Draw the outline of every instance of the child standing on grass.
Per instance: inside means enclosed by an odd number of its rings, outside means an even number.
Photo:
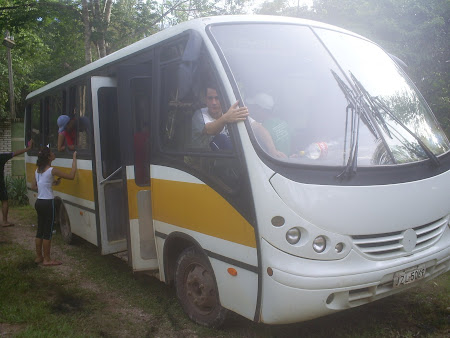
[[[76,156],[76,152],[73,153],[73,159],[71,172],[67,173],[55,168],[51,167],[51,163],[55,158],[55,156],[48,147],[43,147],[38,155],[37,167],[31,188],[38,190],[38,198],[35,204],[35,208],[38,215],[38,227],[35,241],[36,245],[36,263],[41,263],[45,266],[53,266],[63,264],[59,261],[51,260],[50,256],[51,240],[53,231],[55,210],[53,190],[52,186],[59,184],[61,178],[73,180],[75,176],[77,168]],[[58,180],[54,180],[54,176],[58,176]]]

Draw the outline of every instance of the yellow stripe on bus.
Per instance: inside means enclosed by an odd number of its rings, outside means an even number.
[[[128,200],[129,216],[130,220],[133,219],[138,219],[139,217],[138,207],[137,196],[139,191],[151,190],[149,186],[137,186],[134,179],[130,179],[128,180],[127,181],[127,190]]]
[[[92,170],[78,169],[74,180],[70,180],[62,179],[60,185],[56,186],[53,186],[53,190],[57,191],[90,201],[94,201],[94,194],[93,183]],[[32,182],[32,178],[35,174],[36,166],[34,163],[26,163],[26,171],[27,177],[30,183]],[[70,168],[59,167],[55,167],[62,171],[70,172]]]
[[[256,243],[254,229],[226,200],[215,191],[207,185],[165,180],[157,179],[152,179],[152,200],[153,206],[152,210],[153,218],[156,220],[199,232],[204,234],[251,247],[256,248]]]

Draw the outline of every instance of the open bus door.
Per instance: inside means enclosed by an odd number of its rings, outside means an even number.
[[[115,79],[106,77],[91,77],[91,84],[95,149],[95,162],[96,166],[98,211],[98,240],[102,254],[107,254],[119,252],[127,250],[127,240],[128,208],[124,193],[123,170],[120,153],[120,145],[119,122],[117,104],[117,84]]]
[[[153,270],[158,269],[158,264],[152,214],[152,191],[150,175],[151,137],[151,111],[153,102],[152,98],[153,92],[152,87],[151,62],[135,65],[123,65],[118,68],[118,102],[120,135],[127,135],[121,139],[122,163],[127,163],[126,182],[128,202],[129,221],[128,238],[128,260],[134,271]]]

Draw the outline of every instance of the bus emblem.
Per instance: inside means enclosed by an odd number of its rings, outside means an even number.
[[[404,251],[408,252],[412,252],[415,249],[417,241],[417,237],[416,233],[413,229],[409,229],[404,232],[402,241],[401,242],[402,246],[403,244]]]

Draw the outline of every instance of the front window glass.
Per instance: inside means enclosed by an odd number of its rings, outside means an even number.
[[[312,30],[307,26],[263,24],[212,26],[211,30],[232,71],[245,105],[249,108],[252,130],[259,145],[270,155],[280,160],[305,164],[340,166],[347,164],[353,153],[357,157],[357,165],[367,166],[410,162],[428,158],[418,141],[405,128],[416,134],[433,153],[439,155],[449,150],[449,144],[426,105],[397,67],[380,48],[364,40],[332,31],[320,30],[319,34],[334,57],[327,51]],[[350,105],[349,94],[359,97],[359,103]],[[361,100],[361,92],[364,88],[368,93],[368,100]],[[359,81],[362,88],[356,93],[354,81]],[[377,106],[373,101],[375,97],[381,99]],[[346,94],[343,84],[350,90]],[[380,108],[381,103],[388,112]]]
[[[317,29],[318,34],[347,75],[360,82],[360,86],[369,96],[375,100],[375,106],[372,110],[380,114],[377,118],[384,139],[393,155],[395,162],[404,163],[427,158],[419,143],[408,130],[414,134],[436,155],[442,154],[449,150],[450,145],[445,135],[439,126],[434,116],[421,96],[415,89],[411,81],[404,76],[402,70],[393,62],[389,56],[373,43],[338,32],[321,29]]]

